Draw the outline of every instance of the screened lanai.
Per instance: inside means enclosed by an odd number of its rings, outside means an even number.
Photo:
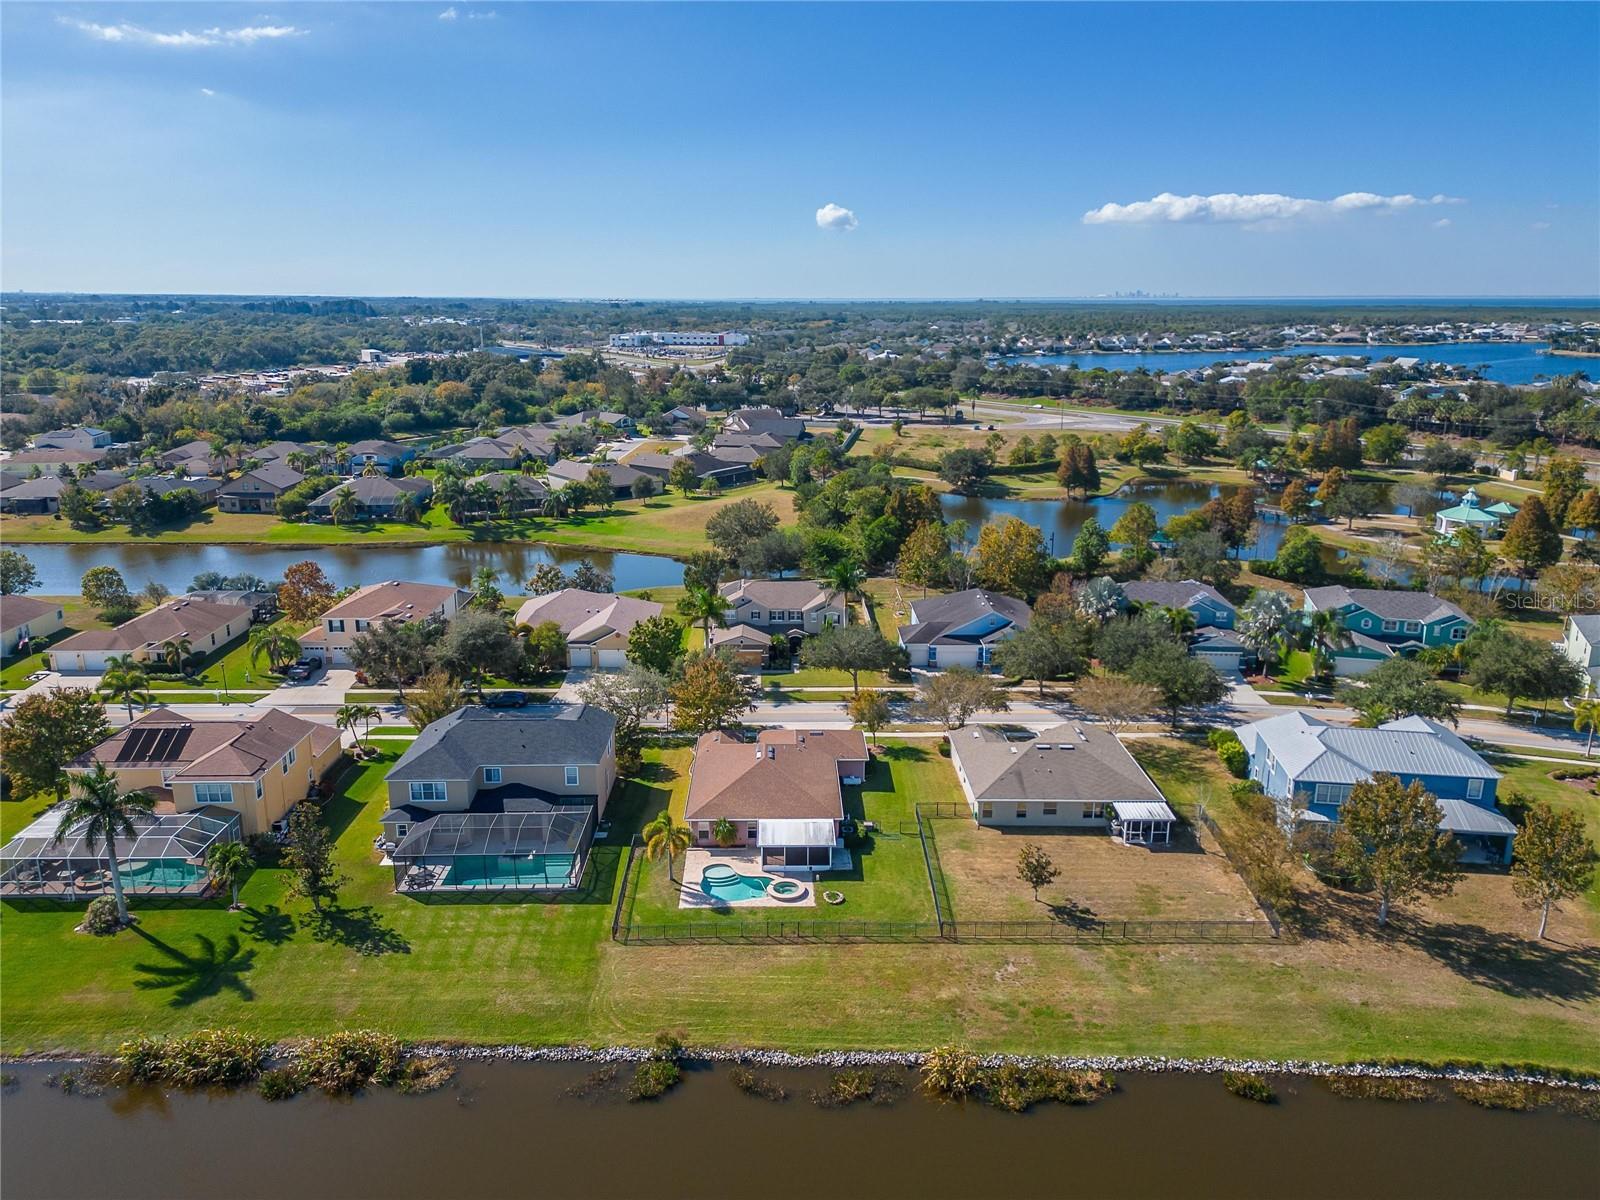
[[[539,811],[491,813],[443,813],[413,826],[392,852],[396,891],[411,893],[560,890],[575,887],[581,882],[596,820],[596,810],[589,806],[558,806]]]
[[[207,887],[206,855],[214,844],[241,840],[240,815],[219,806],[204,806],[185,812],[133,817],[134,837],[116,840],[117,868],[124,891],[130,895],[200,896]],[[65,810],[51,808],[0,849],[0,896],[70,900],[87,899],[112,893],[105,844],[97,838],[91,846],[81,822],[59,838]]]

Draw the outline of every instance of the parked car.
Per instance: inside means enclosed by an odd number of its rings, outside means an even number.
[[[520,708],[525,706],[530,702],[527,693],[520,691],[495,691],[485,693],[482,701],[483,707],[494,708]]]
[[[284,678],[297,681],[309,679],[313,674],[323,666],[323,659],[319,656],[304,656],[286,670]]]

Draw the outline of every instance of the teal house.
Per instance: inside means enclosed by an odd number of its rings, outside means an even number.
[[[1331,646],[1337,675],[1361,675],[1398,654],[1412,655],[1419,650],[1464,641],[1474,622],[1455,604],[1424,592],[1350,588],[1337,585],[1306,589],[1304,613],[1337,612],[1344,636]]]

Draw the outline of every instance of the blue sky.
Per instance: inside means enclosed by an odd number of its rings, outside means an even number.
[[[1,281],[7,289],[544,296],[760,297],[1083,296],[1138,289],[1194,295],[1564,295],[1600,293],[1600,81],[1600,5],[1411,6],[526,5],[455,2],[395,5],[4,5],[0,53]]]

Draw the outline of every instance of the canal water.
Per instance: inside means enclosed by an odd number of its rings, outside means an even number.
[[[24,1066],[0,1103],[0,1189],[8,1200],[255,1198],[317,1200],[464,1200],[475,1198],[716,1198],[921,1200],[1038,1197],[1225,1197],[1312,1200],[1583,1198],[1600,1194],[1600,1137],[1594,1124],[1546,1108],[1530,1115],[1487,1111],[1452,1098],[1414,1105],[1338,1098],[1312,1080],[1275,1080],[1282,1102],[1265,1106],[1230,1096],[1216,1076],[1125,1075],[1116,1094],[1088,1107],[1041,1106],[1024,1115],[925,1100],[906,1071],[904,1095],[891,1105],[822,1109],[808,1098],[826,1079],[817,1071],[766,1072],[789,1093],[780,1103],[736,1091],[724,1067],[691,1070],[680,1087],[657,1102],[629,1104],[616,1093],[577,1095],[593,1065],[467,1064],[446,1089],[416,1098],[381,1092],[337,1102],[314,1094],[270,1104],[252,1094],[170,1094],[147,1089],[96,1096],[66,1095],[43,1084],[49,1067]]]
[[[1549,355],[1547,342],[1457,343],[1434,345],[1410,345],[1404,344],[1337,346],[1310,344],[1260,350],[1143,353],[1101,352],[1060,355],[1004,355],[1004,361],[1039,366],[1077,365],[1084,370],[1133,371],[1143,368],[1155,374],[1209,367],[1221,363],[1264,360],[1283,355],[1309,354],[1367,358],[1374,362],[1387,357],[1414,357],[1429,361],[1482,369],[1486,379],[1509,385],[1532,383],[1535,379],[1584,371],[1592,376],[1600,372],[1600,362],[1592,358]]]

